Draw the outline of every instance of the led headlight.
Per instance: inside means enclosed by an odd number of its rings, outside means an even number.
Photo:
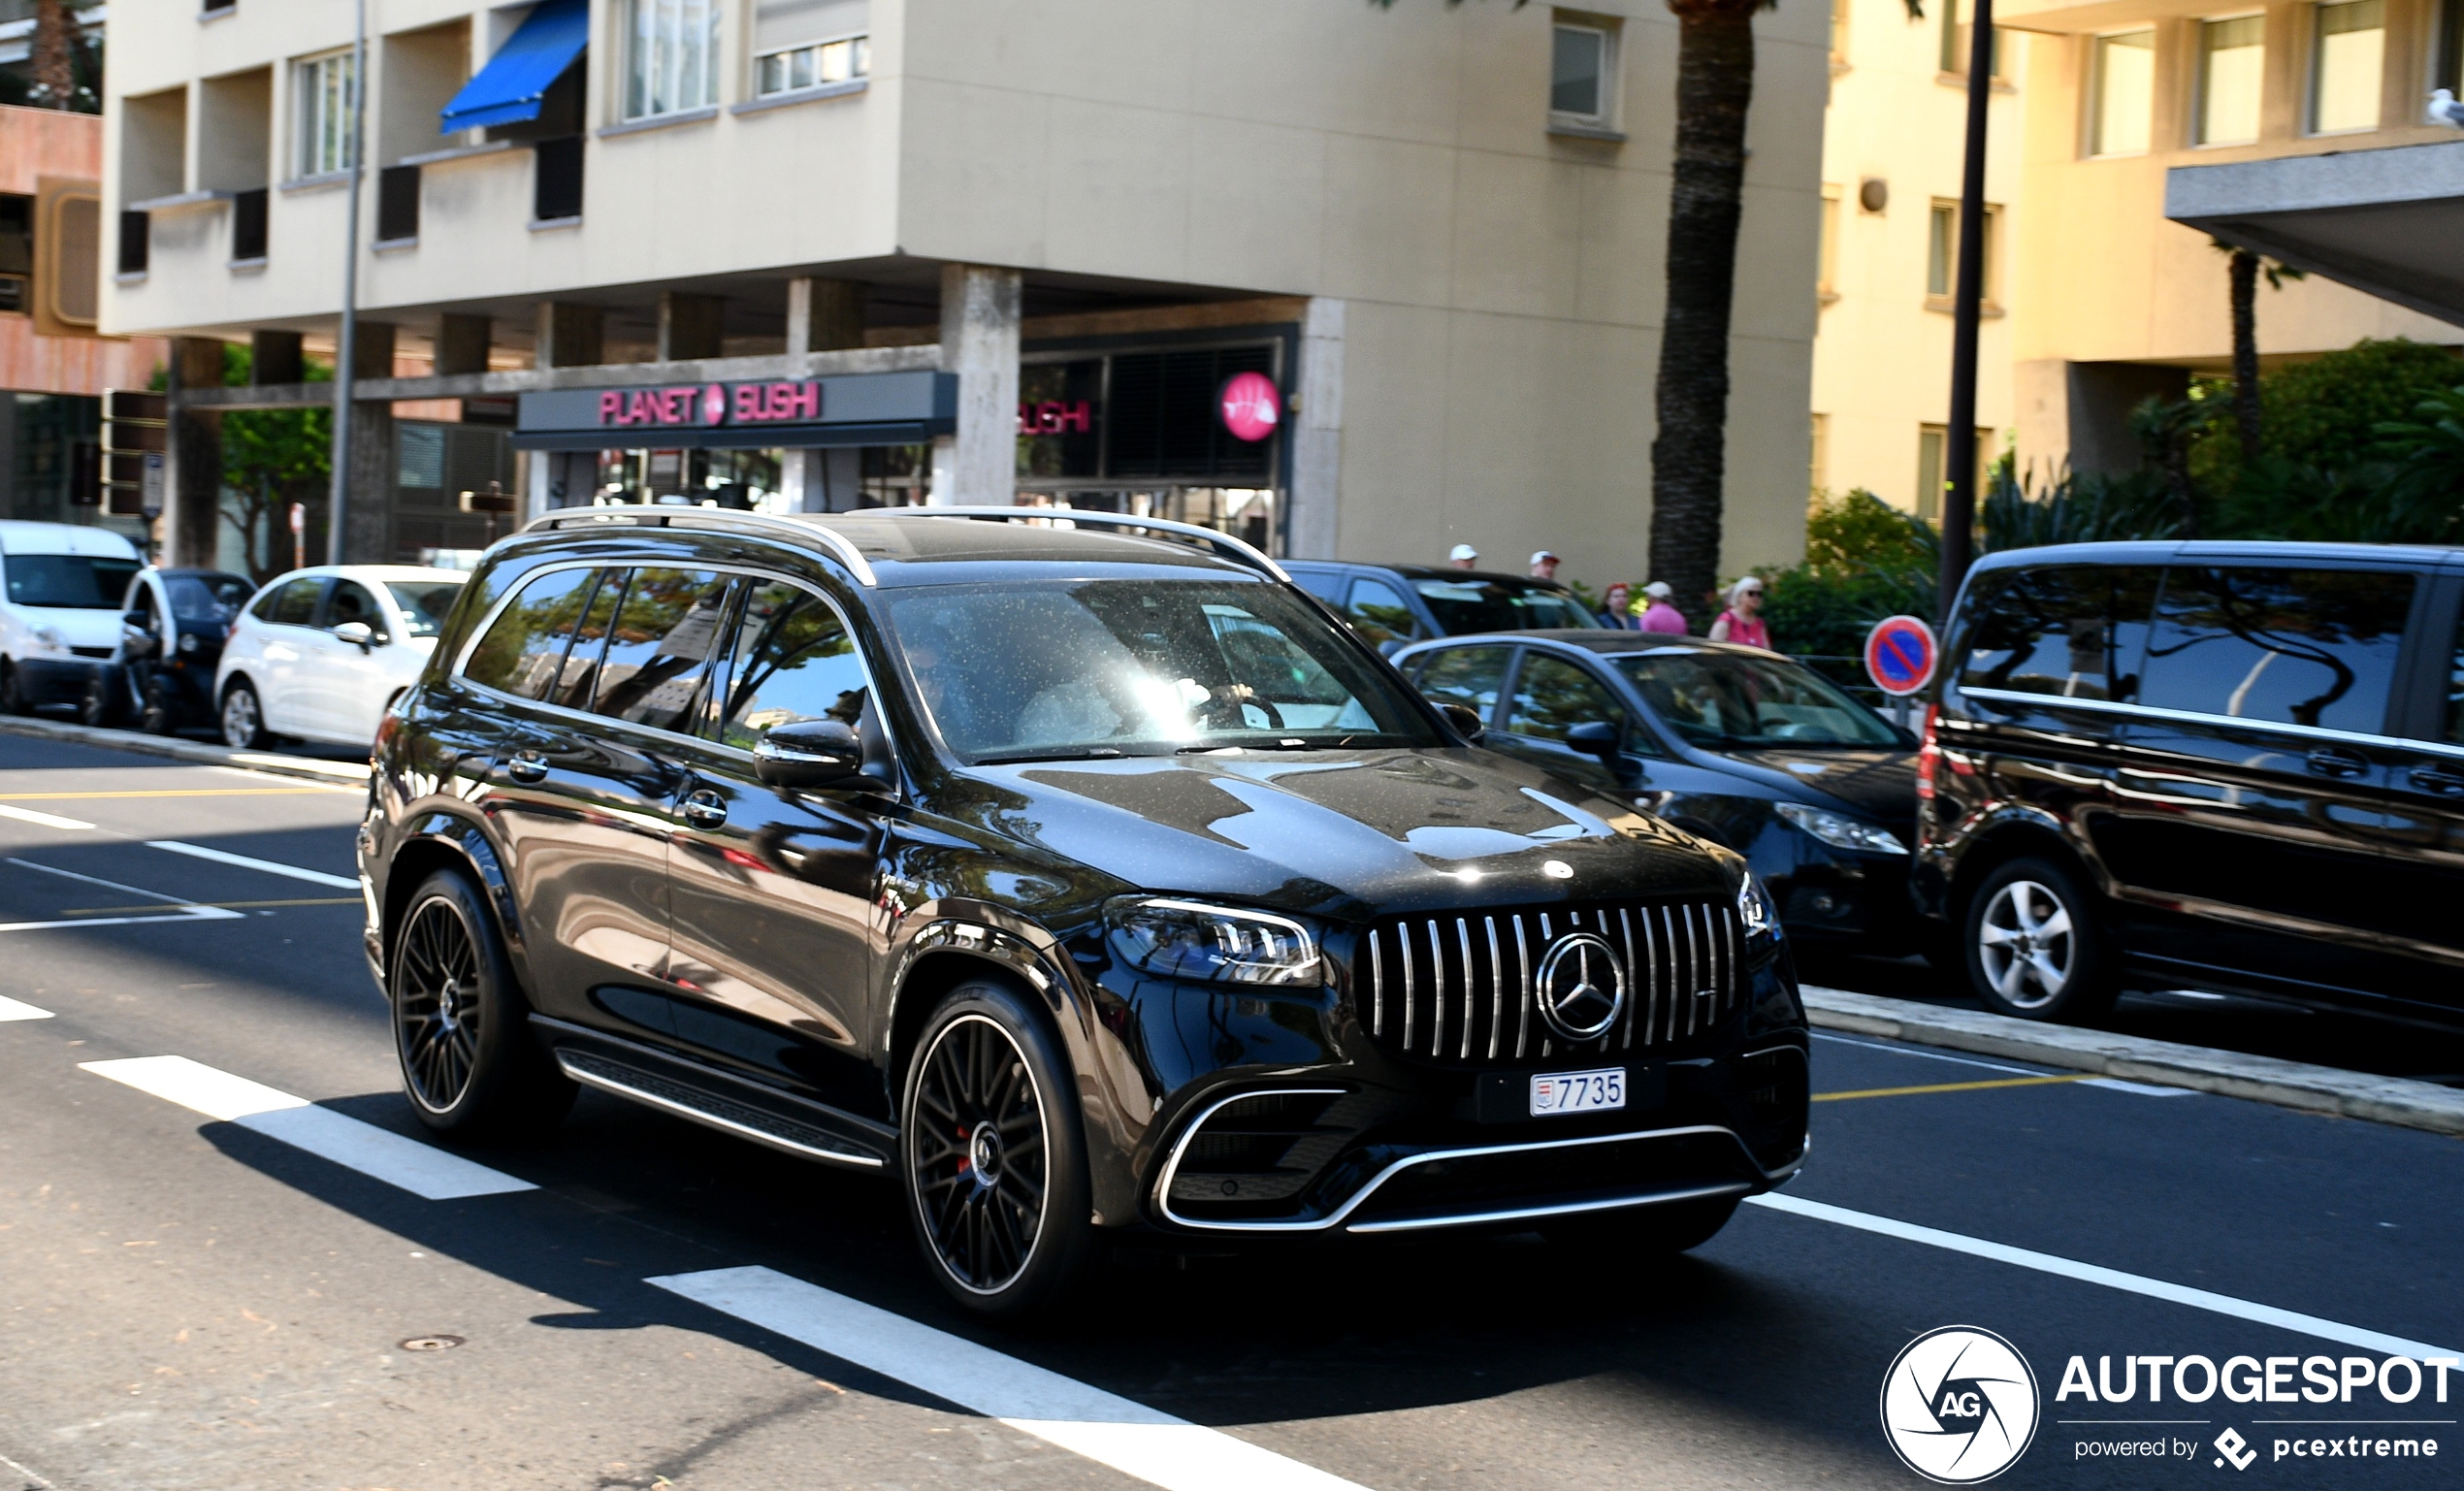
[[[1779,802],[1773,808],[1781,818],[1827,845],[1837,848],[1904,856],[1909,851],[1896,835],[1881,827],[1828,810],[1800,803]]]
[[[1321,984],[1324,972],[1314,936],[1299,923],[1270,913],[1168,899],[1124,898],[1108,904],[1109,940],[1116,955],[1130,965],[1157,976],[1257,986],[1308,987]]]
[[[180,634],[178,646],[178,650],[183,653],[192,654],[198,650],[199,644],[197,636],[194,632],[184,632]]]
[[[1743,871],[1736,897],[1737,913],[1749,940],[1757,940],[1774,935],[1779,931],[1780,924],[1778,912],[1767,890],[1749,871]]]
[[[56,629],[48,625],[38,625],[32,629],[34,637],[41,646],[51,651],[67,651],[67,645],[63,636]]]

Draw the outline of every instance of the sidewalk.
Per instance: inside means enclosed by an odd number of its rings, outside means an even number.
[[[83,725],[25,716],[0,716],[0,733],[70,742],[155,756],[203,764],[218,765],[336,784],[366,783],[371,771],[366,762],[345,762],[259,751],[239,751],[215,744],[128,730],[90,728]]]

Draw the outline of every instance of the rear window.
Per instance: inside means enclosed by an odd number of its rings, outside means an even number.
[[[2178,567],[2169,570],[2149,642],[2140,702],[2149,706],[2215,716],[2381,734],[2416,578],[2400,571]]]
[[[1960,686],[2099,700],[2129,698],[2160,571],[2151,567],[2074,566],[2024,570],[2011,575],[1980,602],[1961,664]]]
[[[7,556],[4,562],[8,599],[15,604],[35,607],[118,609],[140,566],[136,560],[83,556],[24,554]]]
[[[1595,617],[1569,592],[1540,583],[1492,578],[1469,579],[1422,579],[1414,586],[1446,635],[1501,631],[1598,627]]]
[[[457,578],[452,580],[386,581],[385,586],[403,616],[409,635],[414,638],[438,636],[444,620],[461,591],[465,579]]]
[[[228,621],[245,601],[251,590],[250,583],[239,575],[219,573],[204,575],[170,575],[164,581],[175,615],[181,621],[204,623],[223,623]]]

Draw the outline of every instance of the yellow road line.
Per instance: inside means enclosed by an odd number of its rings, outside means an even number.
[[[2017,1087],[2067,1083],[2085,1080],[2092,1074],[2043,1076],[1822,1093],[1813,1094],[1811,1100],[1817,1102]]]
[[[168,905],[188,904],[229,909],[240,909],[363,904],[360,897],[307,898],[196,903],[157,903],[143,905],[95,908],[74,908],[61,911],[60,916],[117,914],[161,910]]]
[[[0,794],[0,799],[14,801],[173,797],[226,795],[302,794],[331,792],[335,790],[317,785],[292,788],[144,790],[98,792],[71,792]]]

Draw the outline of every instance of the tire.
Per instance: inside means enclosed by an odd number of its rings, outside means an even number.
[[[560,1072],[527,1027],[528,1007],[512,976],[500,935],[482,895],[467,877],[449,869],[432,873],[407,901],[386,984],[405,1098],[424,1126],[455,1140],[482,1141],[536,1138],[553,1129],[574,1101],[576,1086]]]
[[[2093,1018],[2110,1009],[2118,991],[2115,956],[2100,915],[2100,904],[2074,869],[2050,859],[2027,857],[2011,860],[1994,869],[1969,896],[1963,920],[1963,951],[1968,980],[1978,997],[1994,1012],[2032,1021],[2071,1022]]]
[[[262,749],[271,744],[271,736],[265,729],[261,702],[251,683],[243,677],[234,680],[224,692],[218,721],[223,742],[232,749]]]
[[[1588,1250],[1609,1249],[1608,1256],[1674,1256],[1705,1244],[1725,1226],[1741,1203],[1737,1197],[1714,1197],[1572,1217],[1543,1225],[1542,1234],[1552,1245]]]
[[[117,728],[126,723],[128,687],[126,673],[121,667],[106,664],[96,668],[89,676],[78,709],[80,722],[91,728]]]
[[[29,715],[35,712],[34,706],[25,694],[22,676],[14,660],[0,658],[0,714],[16,716]]]
[[[1072,1072],[1056,1042],[1030,1005],[1005,984],[976,980],[954,989],[931,1015],[919,1038],[900,1105],[899,1176],[918,1243],[934,1277],[959,1305],[986,1317],[1019,1319],[1065,1302],[1084,1278],[1095,1251],[1090,1182]]]
[[[146,733],[163,736],[177,735],[184,723],[185,712],[176,692],[167,678],[158,673],[149,676],[137,720],[137,727]]]

